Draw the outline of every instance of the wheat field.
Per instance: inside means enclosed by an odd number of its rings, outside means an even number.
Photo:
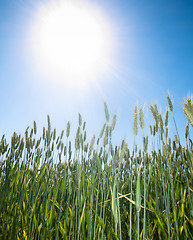
[[[0,239],[22,239],[27,240],[44,239],[73,239],[77,240],[114,239],[144,239],[171,239],[175,240],[184,239],[193,239],[193,143],[190,137],[190,129],[193,125],[193,104],[191,96],[186,100],[183,107],[188,122],[185,133],[186,144],[182,145],[179,136],[173,112],[173,105],[168,95],[167,99],[169,108],[163,117],[159,112],[156,104],[149,107],[155,121],[150,125],[150,132],[148,136],[142,134],[145,125],[143,109],[135,106],[133,121],[133,131],[134,147],[130,147],[124,139],[118,145],[114,146],[111,140],[116,122],[116,115],[110,118],[106,102],[104,105],[106,120],[100,132],[88,141],[86,133],[86,124],[79,113],[79,123],[74,141],[70,137],[70,122],[68,122],[65,130],[58,134],[56,130],[52,128],[50,119],[47,115],[47,126],[43,128],[41,135],[37,134],[37,128],[35,120],[32,128],[27,128],[23,137],[14,131],[10,144],[3,135],[0,142]],[[168,121],[170,114],[177,132],[173,137],[168,134]],[[141,149],[137,146],[136,137],[142,131],[141,143],[143,143]]]

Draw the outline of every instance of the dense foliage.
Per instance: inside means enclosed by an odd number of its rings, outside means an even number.
[[[86,138],[85,124],[79,114],[79,124],[74,142],[70,141],[70,123],[68,122],[66,130],[61,132],[57,137],[56,129],[52,130],[49,115],[47,128],[43,128],[42,137],[38,136],[35,121],[32,129],[27,128],[24,137],[14,133],[9,145],[3,135],[0,144],[0,239],[100,239],[193,239],[193,145],[189,135],[189,128],[193,121],[193,105],[190,98],[184,105],[184,111],[189,121],[185,132],[186,142],[185,146],[181,145],[177,130],[174,137],[168,137],[168,115],[173,116],[173,104],[168,96],[169,109],[163,119],[156,105],[149,107],[155,120],[154,124],[150,126],[150,136],[142,136],[143,146],[140,150],[135,143],[135,138],[138,133],[138,124],[143,131],[144,127],[143,112],[142,108],[135,107],[133,131],[134,135],[134,147],[131,151],[124,139],[119,146],[113,146],[110,141],[116,122],[116,115],[110,122],[108,109],[105,103],[106,121],[98,137],[93,136],[89,144]],[[149,147],[150,138],[153,147]]]

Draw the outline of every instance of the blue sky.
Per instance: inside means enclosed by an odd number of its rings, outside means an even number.
[[[27,126],[32,126],[33,120],[36,120],[39,131],[46,122],[46,115],[50,115],[53,126],[60,130],[66,128],[67,121],[72,122],[72,129],[76,129],[79,111],[87,124],[87,129],[90,135],[99,131],[105,120],[103,102],[106,101],[111,115],[117,114],[118,120],[114,135],[115,139],[131,138],[132,128],[133,111],[136,101],[141,106],[145,106],[145,118],[147,127],[152,122],[148,105],[156,103],[164,115],[167,105],[166,97],[169,91],[174,103],[174,112],[180,134],[183,139],[186,120],[181,109],[185,98],[189,94],[193,93],[193,2],[189,0],[185,1],[181,0],[153,1],[137,0],[106,0],[88,1],[102,12],[113,30],[112,59],[112,64],[107,71],[98,77],[98,84],[90,84],[86,89],[79,89],[47,82],[32,63],[31,57],[28,50],[32,47],[27,45],[28,30],[40,3],[45,4],[50,1],[10,0],[0,0],[0,7],[0,108],[1,112],[0,123],[0,134],[6,134],[9,138],[14,130],[23,134]],[[173,130],[172,120],[170,125]]]

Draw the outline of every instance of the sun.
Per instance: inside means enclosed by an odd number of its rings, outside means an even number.
[[[64,81],[74,84],[81,83],[79,84],[87,83],[91,79],[101,73],[107,66],[109,62],[110,50],[110,30],[109,25],[100,11],[84,2],[78,1],[61,1],[53,1],[41,6],[37,12],[31,31],[31,47],[35,60],[42,72],[44,72],[55,80]]]

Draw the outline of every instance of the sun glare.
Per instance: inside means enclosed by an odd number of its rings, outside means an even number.
[[[82,84],[86,83],[91,79],[101,73],[107,66],[109,61],[110,45],[110,33],[108,25],[101,13],[93,7],[80,1],[52,1],[45,5],[41,6],[38,11],[31,32],[32,49],[35,57],[35,60],[38,64],[42,72],[44,72],[56,81],[56,80],[67,81],[71,84]]]

